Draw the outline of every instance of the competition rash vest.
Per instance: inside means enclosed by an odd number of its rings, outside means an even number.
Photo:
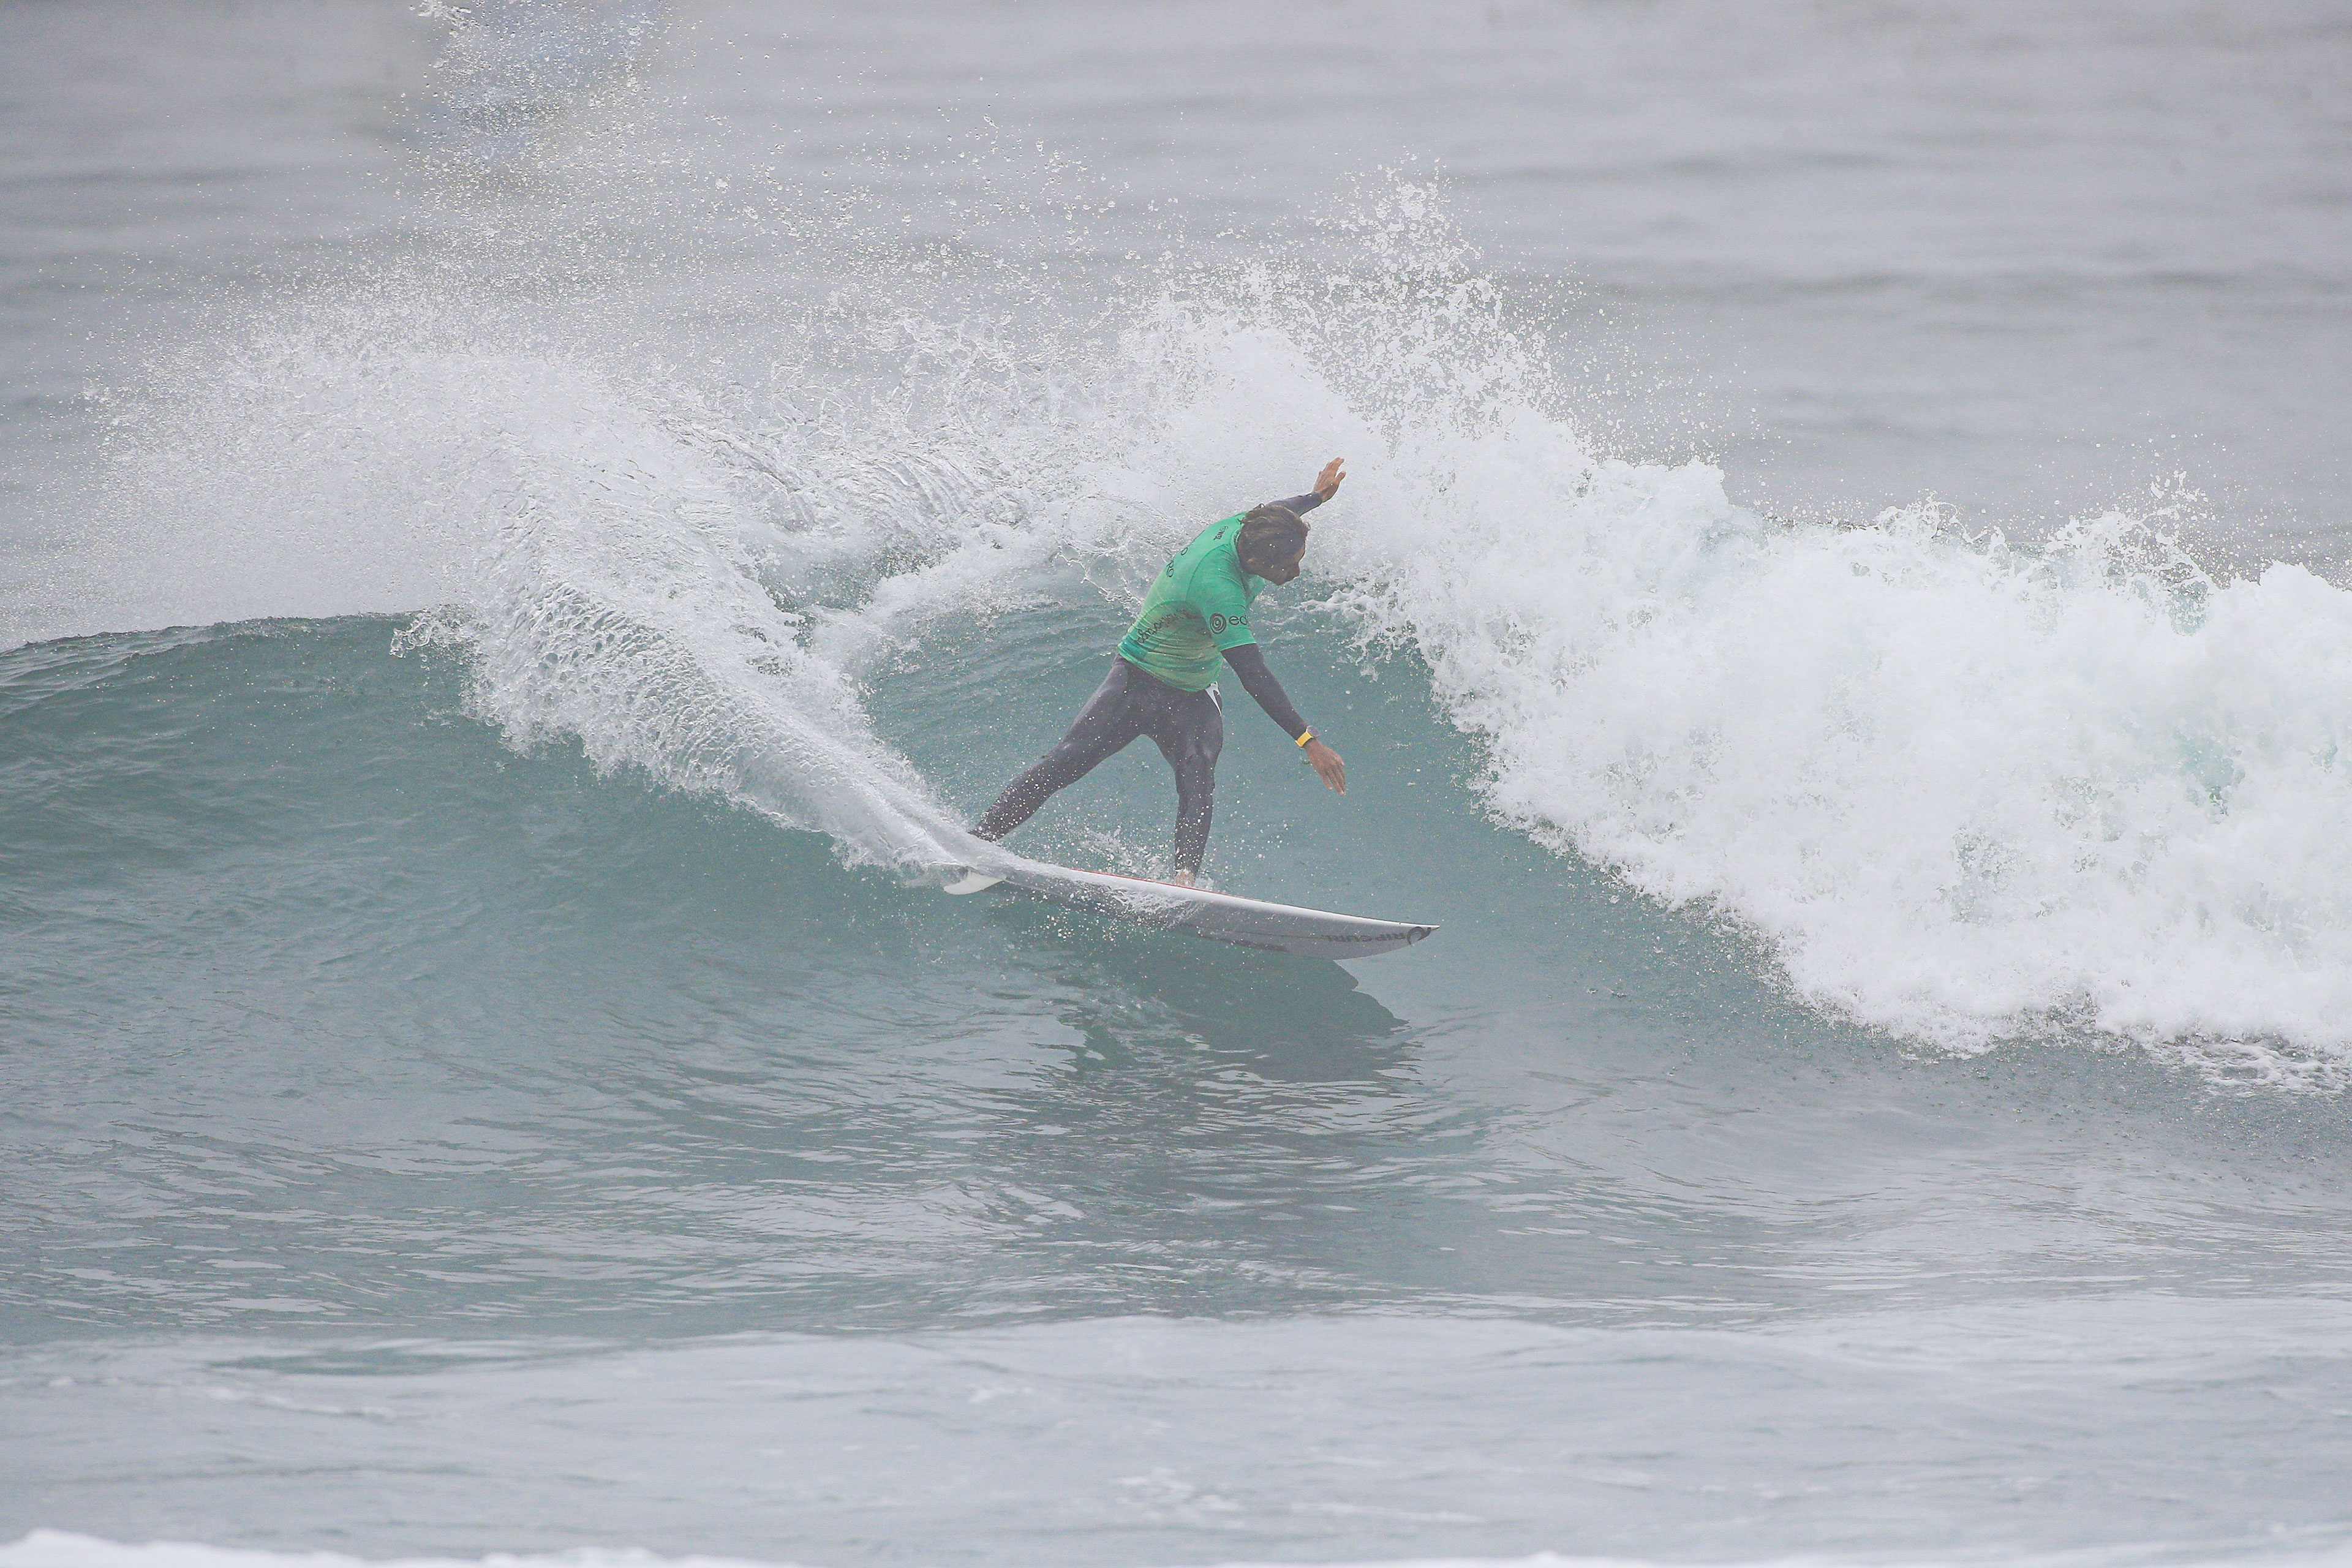
[[[1244,514],[1236,514],[1208,526],[1169,563],[1148,594],[1140,614],[1118,645],[1118,655],[1154,679],[1183,691],[1201,691],[1215,682],[1223,651],[1255,643],[1246,617],[1250,605],[1267,582],[1241,569],[1235,549]],[[1309,493],[1277,503],[1300,515],[1320,504],[1321,497]]]

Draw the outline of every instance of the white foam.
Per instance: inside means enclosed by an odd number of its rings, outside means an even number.
[[[1335,450],[1355,468],[1339,505],[1318,516],[1314,565],[1354,636],[1420,653],[1449,712],[1488,747],[1486,800],[1498,818],[1667,902],[1711,907],[1763,935],[1800,995],[1901,1036],[1967,1049],[2032,1031],[2083,1026],[2273,1076],[2352,1044],[2352,597],[2294,565],[2216,584],[2134,517],[2105,514],[2032,549],[1958,535],[1930,504],[1895,509],[1861,526],[1771,523],[1731,503],[1715,468],[1600,458],[1559,416],[1540,351],[1518,342],[1425,194],[1400,188],[1371,202],[1346,275],[1257,269],[1136,310],[1113,347],[1042,323],[1021,347],[883,310],[860,327],[904,368],[858,396],[829,387],[721,397],[587,350],[466,348],[440,320],[411,343],[396,312],[251,351],[205,383],[143,471],[200,547],[169,571],[183,618],[452,604],[416,634],[473,649],[480,709],[520,745],[569,734],[602,766],[634,766],[833,834],[851,858],[917,868],[971,858],[953,819],[871,730],[855,675],[878,647],[969,632],[969,615],[1051,588],[1126,598],[1202,519],[1299,482]]]
[[[429,1557],[367,1559],[328,1552],[291,1552],[173,1542],[120,1544],[87,1535],[43,1529],[0,1547],[0,1568],[794,1568],[791,1563],[700,1555],[666,1557],[638,1549],[584,1548],[549,1553],[494,1552],[473,1558]],[[1895,1558],[1879,1555],[1795,1555],[1758,1561],[1742,1568],[1870,1568],[1878,1564],[1902,1564],[1902,1568],[2137,1568],[2149,1563],[2258,1563],[2268,1568],[2336,1568],[2352,1561],[2352,1546],[2312,1544],[2291,1537],[2254,1542],[2224,1542],[2188,1548],[2128,1546],[2036,1553],[1955,1553],[1931,1558]],[[1419,1558],[1328,1563],[1324,1568],[1657,1568],[1642,1559],[1563,1555],[1546,1552],[1509,1558]],[[1272,1564],[1234,1561],[1214,1568],[1275,1568]]]
[[[473,1558],[420,1557],[371,1560],[329,1552],[294,1552],[214,1546],[184,1542],[117,1543],[83,1534],[43,1529],[0,1548],[0,1568],[370,1568],[372,1560],[376,1568],[523,1568],[535,1563],[564,1568],[790,1568],[789,1564],[762,1564],[741,1559],[698,1556],[666,1558],[630,1549],[590,1549],[546,1554],[491,1553]]]
[[[1160,333],[1194,405],[1168,416],[1200,450],[1265,441],[1358,455],[1356,481],[1316,536],[1323,569],[1341,577],[1335,601],[1360,637],[1418,650],[1456,722],[1486,740],[1493,769],[1483,788],[1496,816],[1557,847],[1594,858],[1662,901],[1713,907],[1765,935],[1799,994],[1901,1036],[1969,1049],[2021,1033],[2082,1026],[2189,1052],[2201,1063],[2278,1078],[2341,1059],[2352,1032],[2352,596],[2294,565],[2272,564],[2255,580],[2215,583],[2144,519],[2110,511],[2030,548],[1958,535],[1932,503],[1889,510],[1864,526],[1771,523],[1729,502],[1716,468],[1603,460],[1545,405],[1542,379],[1427,207],[1407,203],[1370,251],[1356,296],[1284,331],[1280,291]]]
[[[859,557],[881,546],[816,529],[786,539],[739,497],[741,466],[711,454],[685,396],[658,381],[619,384],[593,356],[407,344],[377,316],[356,343],[340,321],[305,333],[268,336],[205,373],[117,474],[111,524],[97,528],[66,590],[21,626],[48,636],[144,626],[436,608],[402,637],[406,645],[463,644],[475,660],[475,705],[520,749],[575,738],[600,768],[640,767],[673,787],[724,794],[789,823],[830,833],[850,858],[922,870],[973,859],[972,846],[902,761],[878,742],[841,667],[805,647],[811,618],[771,585],[831,553]]]
[[[2337,830],[2352,804],[2352,597],[2286,564],[2254,581],[2207,585],[2127,518],[2105,516],[2033,551],[1955,538],[1927,506],[1888,512],[1868,527],[1773,526],[1727,503],[1715,469],[1599,464],[1564,474],[1537,436],[1510,431],[1379,520],[1349,602],[1369,629],[1421,649],[1458,722],[1489,739],[1493,808],[1544,840],[1601,859],[1662,900],[1719,907],[1769,935],[1799,993],[1893,1031],[1960,1046],[2069,1018],[2139,1038],[2273,1037],[2303,1046],[2352,1046],[2352,847]]]

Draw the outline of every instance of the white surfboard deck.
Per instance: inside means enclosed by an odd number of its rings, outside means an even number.
[[[952,894],[968,894],[996,888],[1160,930],[1167,930],[1254,949],[1333,959],[1363,957],[1405,947],[1432,933],[1436,926],[1404,923],[1279,904],[1210,890],[1009,858],[1009,863],[967,871],[942,889]]]

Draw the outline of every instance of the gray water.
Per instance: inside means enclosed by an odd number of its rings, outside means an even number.
[[[0,327],[8,343],[0,558],[0,1534],[10,1568],[228,1568],[198,1547],[381,1558],[628,1549],[809,1564],[1127,1564],[1588,1555],[1680,1563],[2341,1560],[2352,1554],[2352,1276],[2343,1082],[2352,1058],[2352,623],[2342,516],[2352,18],[2328,6],[719,6],[22,5],[0,11]],[[1201,521],[1300,486],[1334,450],[1352,459],[1299,590],[1265,600],[1272,662],[1351,768],[1344,803],[1309,790],[1284,736],[1232,704],[1209,872],[1237,891],[1442,923],[1419,948],[1344,967],[1222,949],[919,885],[930,847],[1049,742],[1095,683],[1142,580]],[[1060,798],[1018,841],[1032,854],[1150,874],[1166,851],[1165,771],[1139,748]]]

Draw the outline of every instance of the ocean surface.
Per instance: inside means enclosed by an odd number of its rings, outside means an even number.
[[[345,1568],[353,1562],[1101,1568],[1281,1563],[2352,1564],[2352,20],[2341,4],[2144,3],[805,4],[88,0],[0,9],[0,1568]],[[1260,640],[1351,779],[1335,798],[1236,693],[1207,872],[1223,889],[1442,926],[1412,951],[1344,965],[1256,954],[936,885],[974,814],[1069,721],[1159,564],[1205,521],[1304,488],[1330,456],[1349,463],[1298,584],[1260,600]],[[1066,864],[1160,874],[1173,809],[1165,765],[1138,746],[1055,801],[1014,844]]]

